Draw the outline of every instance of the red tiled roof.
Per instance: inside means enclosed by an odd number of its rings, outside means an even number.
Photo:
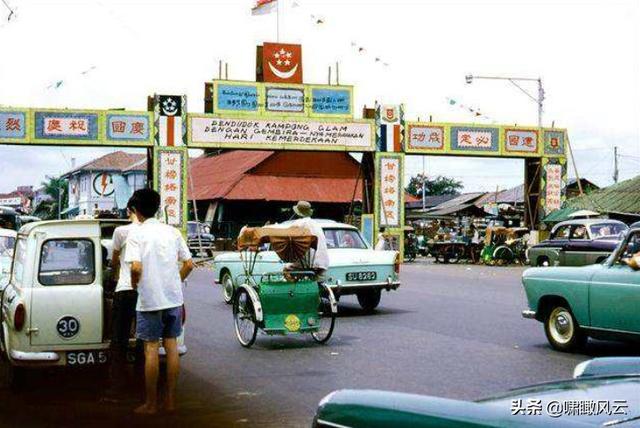
[[[119,171],[146,170],[146,154],[130,153],[122,151],[117,151],[93,160],[64,174],[63,177],[68,176],[74,173],[82,171]]]
[[[348,203],[352,199],[358,173],[358,164],[345,153],[280,153],[274,156],[274,151],[230,151],[217,156],[196,158],[190,162],[193,191],[189,188],[190,197],[199,200],[213,200],[217,199],[238,200],[291,201],[306,200],[313,202]],[[359,183],[356,193],[356,199],[362,199],[362,189]],[[328,163],[335,168],[335,175],[331,169],[326,167]]]

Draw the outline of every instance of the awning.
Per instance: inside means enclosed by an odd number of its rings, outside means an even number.
[[[60,214],[61,216],[74,217],[79,214],[79,207],[69,207],[61,212]]]
[[[552,212],[548,215],[541,221],[544,223],[556,223],[571,219],[570,214],[571,214],[579,210],[575,208],[564,208]]]

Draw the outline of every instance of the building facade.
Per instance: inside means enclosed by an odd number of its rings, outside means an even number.
[[[147,183],[147,168],[146,155],[118,151],[106,155],[85,164],[61,176],[68,180],[68,205],[63,212],[64,217],[72,218],[78,215],[86,215],[93,216],[100,212],[125,210],[127,201],[134,191],[146,187]]]

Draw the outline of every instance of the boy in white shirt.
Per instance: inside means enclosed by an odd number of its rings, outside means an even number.
[[[178,230],[157,220],[155,216],[160,206],[160,195],[152,189],[139,189],[132,197],[134,210],[140,225],[129,233],[125,261],[131,264],[132,287],[138,291],[136,337],[144,342],[145,350],[145,380],[146,400],[144,404],[136,409],[136,413],[154,414],[158,411],[157,389],[159,366],[159,343],[162,338],[167,357],[167,388],[165,409],[169,411],[175,410],[175,389],[179,368],[179,358],[176,339],[182,332],[182,308],[183,304],[182,283],[194,268],[190,252],[184,239]]]

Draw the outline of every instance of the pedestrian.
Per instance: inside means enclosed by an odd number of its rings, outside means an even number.
[[[130,263],[132,287],[138,291],[136,337],[144,342],[145,366],[145,403],[134,410],[138,414],[155,414],[158,410],[158,394],[159,354],[160,338],[166,352],[167,364],[167,382],[164,409],[171,412],[175,410],[175,391],[179,368],[179,358],[176,338],[182,334],[182,310],[183,302],[182,283],[194,268],[189,249],[184,239],[178,230],[157,220],[155,216],[160,206],[160,196],[156,191],[149,189],[140,189],[133,194],[133,208],[140,225],[131,231],[127,240],[125,261]]]
[[[132,323],[135,318],[138,294],[131,284],[131,272],[129,264],[125,261],[126,257],[126,241],[130,232],[140,224],[135,213],[134,199],[130,198],[127,204],[127,214],[131,223],[118,227],[114,230],[112,242],[112,276],[116,286],[114,294],[112,316],[110,378],[111,384],[106,393],[106,400],[117,401],[124,388],[125,380],[126,360]]]
[[[386,227],[383,226],[379,228],[379,233],[377,237],[377,241],[375,246],[375,250],[380,251],[391,249],[389,247],[388,238],[386,232]]]

